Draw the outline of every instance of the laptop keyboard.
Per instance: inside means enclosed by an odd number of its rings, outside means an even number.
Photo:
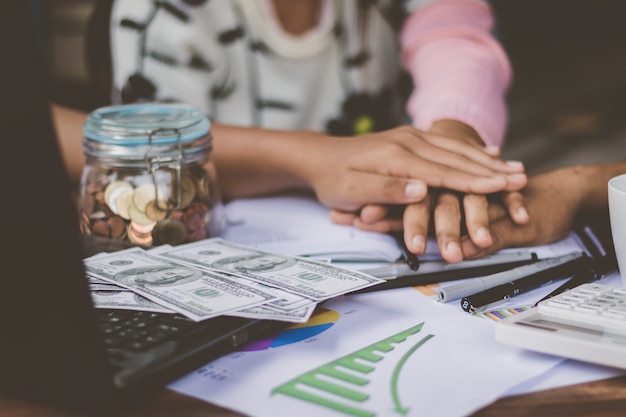
[[[194,326],[195,322],[181,315],[125,310],[103,310],[98,310],[98,317],[103,334],[106,346],[111,354],[113,363],[123,362],[128,358],[136,354],[146,352],[167,341],[172,339],[181,332]]]

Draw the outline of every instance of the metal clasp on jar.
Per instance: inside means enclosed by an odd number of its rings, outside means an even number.
[[[171,209],[175,210],[181,208],[182,202],[181,167],[185,158],[185,153],[182,144],[180,130],[175,128],[158,128],[151,131],[148,138],[149,144],[148,150],[146,151],[145,158],[147,168],[151,175],[155,191],[155,204],[158,209],[164,211]],[[163,167],[173,169],[175,176],[172,186],[175,196],[175,205],[172,207],[161,207],[161,201],[166,201],[159,197],[159,189],[157,175],[157,171]],[[168,132],[169,130],[177,135],[176,152],[165,155],[159,154],[153,156],[150,154],[153,146],[153,136],[160,132]]]

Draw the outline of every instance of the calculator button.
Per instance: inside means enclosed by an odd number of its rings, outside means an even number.
[[[602,310],[603,306],[593,302],[588,302],[590,303],[585,303],[577,305],[574,309],[577,311],[581,311],[598,312]]]
[[[568,300],[561,298],[555,298],[547,300],[547,304],[546,302],[540,304],[546,305],[546,304],[552,307],[567,309],[573,307],[579,303],[575,300]]]
[[[603,313],[603,316],[610,318],[612,318],[626,320],[626,312],[624,311],[614,311],[611,309],[607,310]]]
[[[607,288],[606,288],[602,286],[591,284],[587,284],[576,288],[576,291],[589,294],[596,295],[600,294],[607,291]]]
[[[620,294],[618,295],[622,296],[626,297],[626,289],[625,289],[617,288],[619,289],[615,289],[612,291],[616,294]]]

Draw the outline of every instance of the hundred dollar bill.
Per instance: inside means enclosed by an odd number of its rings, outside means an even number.
[[[87,273],[86,276],[88,280],[89,286],[90,291],[106,291],[104,290],[115,291],[126,290],[124,288],[110,282],[102,280]]]
[[[304,323],[308,321],[315,309],[316,305],[311,305],[291,312],[280,312],[266,308],[263,306],[253,307],[234,312],[228,313],[225,315],[255,319],[267,319],[290,322],[297,323]]]
[[[293,312],[294,314],[303,308],[310,306],[315,307],[317,302],[305,297],[282,290],[278,288],[269,286],[261,282],[255,281],[249,278],[240,276],[225,272],[221,272],[231,279],[253,286],[258,286],[262,291],[267,292],[275,296],[275,299],[259,307],[263,307],[280,312],[287,313]]]
[[[156,257],[139,248],[117,252],[84,261],[86,270],[89,274],[106,281],[113,283],[137,293],[165,307],[180,313],[196,321],[218,316],[230,311],[235,311],[263,304],[275,298],[270,294],[262,291],[257,288],[233,281],[224,276],[209,271],[196,268],[160,257]]]
[[[144,311],[162,313],[176,313],[172,310],[164,307],[134,292],[126,290],[121,291],[101,290],[91,291],[91,296],[96,308],[118,309]]]
[[[115,291],[126,290],[126,289],[117,285],[109,283],[97,283],[93,284],[89,284],[89,290],[93,292],[94,291],[109,291],[113,292]]]
[[[219,238],[213,238],[176,246],[152,249],[150,252],[167,258],[218,271],[222,271],[243,276],[283,290],[297,294],[315,301],[320,301],[374,285],[385,281],[366,274],[301,258],[262,251],[229,242]]]
[[[104,285],[116,285],[109,282],[87,274],[88,283],[91,285],[103,284]]]

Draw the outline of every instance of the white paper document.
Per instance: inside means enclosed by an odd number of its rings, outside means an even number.
[[[328,209],[312,197],[307,195],[282,196],[236,200],[226,205],[227,226],[222,234],[224,239],[266,251],[292,255],[328,258],[337,261],[371,261],[392,262],[401,257],[402,252],[396,240],[389,235],[360,230],[352,226],[334,224],[330,218]]]
[[[412,288],[380,292],[340,297],[323,303],[308,323],[293,326],[267,339],[212,362],[170,385],[173,390],[256,417],[292,415],[317,417],[366,416],[417,416],[442,417],[465,416],[495,400],[518,384],[542,374],[563,360],[496,343],[493,336],[494,322],[462,313],[455,307],[435,302]]]

